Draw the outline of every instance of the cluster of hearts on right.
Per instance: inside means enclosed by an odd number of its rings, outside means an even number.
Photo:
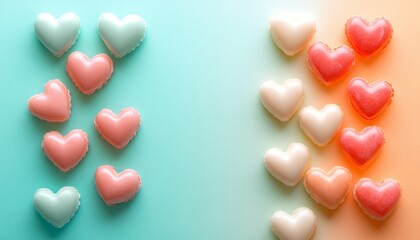
[[[318,80],[329,87],[345,76],[355,64],[355,52],[362,57],[370,57],[379,53],[390,42],[393,32],[392,26],[389,21],[382,17],[369,22],[360,17],[351,17],[345,25],[345,34],[352,48],[345,45],[340,46],[332,50],[325,44],[321,42],[311,44],[308,50],[307,57],[309,68]],[[269,149],[264,156],[264,161],[267,169],[273,177],[289,186],[294,186],[303,178],[305,188],[309,195],[318,203],[329,209],[335,209],[343,202],[351,188],[352,176],[347,168],[338,165],[328,171],[318,168],[310,168],[310,155],[307,147],[300,143],[291,143],[286,152],[276,148]],[[347,158],[362,169],[367,167],[377,156],[381,147],[385,143],[384,132],[379,126],[368,126],[361,131],[351,128],[345,128],[340,131],[343,121],[344,115],[340,107],[335,104],[327,104],[320,111],[311,106],[304,107],[299,113],[299,123],[302,130],[314,144],[320,147],[327,146],[337,134],[339,143]],[[353,189],[353,197],[363,211],[370,217],[375,220],[381,221],[387,218],[395,208],[401,195],[401,185],[394,179],[388,178],[378,183],[369,178],[361,178]],[[316,24],[313,18],[305,14],[282,14],[270,20],[270,29],[274,43],[288,56],[293,56],[304,48],[310,41],[316,31]],[[395,92],[389,82],[382,80],[371,83],[357,76],[349,82],[347,89],[349,101],[357,113],[366,120],[373,120],[384,111],[391,102]],[[298,79],[290,79],[281,84],[271,81],[264,82],[260,89],[261,101],[265,108],[278,119],[283,122],[288,121],[297,112],[303,101],[304,95],[303,83]],[[282,239],[308,239],[312,237],[316,228],[316,216],[309,208],[303,207],[298,209],[291,215],[283,211],[276,212],[271,219],[272,229],[276,236]]]

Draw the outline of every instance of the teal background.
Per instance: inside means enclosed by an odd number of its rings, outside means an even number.
[[[274,146],[284,149],[291,141],[308,142],[302,136],[295,117],[290,123],[282,124],[275,120],[264,110],[259,101],[258,90],[262,82],[267,79],[280,80],[291,77],[298,77],[304,73],[293,72],[291,61],[286,59],[272,43],[268,28],[269,18],[280,10],[313,10],[317,7],[307,1],[250,0],[166,1],[9,1],[0,7],[0,23],[2,34],[0,40],[0,68],[1,158],[0,239],[197,239],[274,239],[268,220],[274,212],[281,209],[290,212],[298,207],[312,205],[302,186],[287,188],[276,181],[265,170],[262,158],[265,151]],[[96,24],[100,14],[109,11],[121,17],[133,13],[141,15],[146,21],[148,27],[145,40],[138,49],[121,59],[114,59],[115,71],[109,83],[90,97],[80,93],[65,73],[66,58],[71,51],[82,51],[91,57],[102,52],[109,53],[99,36]],[[34,19],[40,12],[48,12],[57,17],[68,11],[74,11],[81,19],[81,33],[75,45],[61,58],[54,57],[36,38],[33,28]],[[90,145],[88,155],[75,169],[67,173],[60,172],[44,155],[40,145],[45,132],[58,129],[63,135],[78,127],[89,134]],[[96,192],[93,177],[96,168],[104,164],[113,165],[119,172],[128,167],[137,170],[143,178],[143,186],[137,197],[128,203],[113,207],[106,206]],[[36,188],[47,187],[54,191],[66,185],[75,186],[81,194],[81,205],[73,220],[62,229],[55,229],[43,220],[34,209],[32,199]],[[116,112],[130,106],[137,108],[142,115],[142,125],[136,138],[122,151],[115,150],[98,135],[93,126],[94,115],[103,108],[109,108]],[[51,124],[32,117],[27,108],[28,97],[43,91],[43,86],[49,79],[60,78],[72,93],[72,111],[70,120],[62,124]],[[322,234],[322,227],[317,230],[317,235]]]

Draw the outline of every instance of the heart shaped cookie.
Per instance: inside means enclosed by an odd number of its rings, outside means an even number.
[[[381,80],[370,84],[362,78],[355,78],[350,81],[348,86],[347,91],[351,104],[358,113],[365,119],[370,120],[375,118],[387,108],[390,104],[394,95],[394,91],[392,87],[388,82]]]
[[[260,89],[261,102],[266,109],[277,118],[281,121],[288,121],[291,117],[298,109],[303,101],[304,95],[304,91],[302,82],[298,79],[288,79],[282,84],[278,84],[273,81],[268,81],[263,83]]]
[[[135,197],[137,193],[141,186],[141,179],[137,172],[131,169],[127,169],[120,173],[117,173],[113,167],[108,165],[103,165],[98,168],[95,173],[95,182],[97,190],[100,195],[107,205],[111,206],[129,201],[130,200]]]
[[[306,173],[304,181],[304,185],[306,190],[313,199],[318,203],[330,209],[335,209],[343,202],[349,191],[350,186],[352,178],[352,176],[346,168],[337,166],[326,172],[319,168],[312,168]]]
[[[320,112],[315,108],[311,106],[302,109],[299,114],[299,120],[301,128],[305,133],[316,145],[321,146],[325,146],[332,140],[339,130],[342,124],[343,120],[343,113],[338,105],[332,104],[326,104]]]
[[[339,137],[339,141],[342,148],[346,154],[357,166],[361,167],[365,167],[377,156],[378,152],[385,141],[384,134],[383,130],[381,128],[374,126],[364,128],[359,134],[355,129],[351,128],[347,128],[343,129]]]
[[[270,26],[269,26],[273,41],[274,41],[278,48],[280,48],[285,54],[290,56],[294,55],[303,49],[309,42],[313,36],[316,31],[316,23],[314,19],[310,16],[305,14],[299,14],[293,15],[284,13],[275,17],[270,20]]]
[[[33,96],[28,100],[28,107],[30,112],[35,116],[43,120],[50,122],[64,122],[69,119],[70,115],[71,101],[70,93],[64,84],[60,80],[56,79],[55,80],[51,80],[46,83],[44,92]]]
[[[70,221],[70,220],[75,214],[80,204],[80,195],[76,188],[68,186],[62,188],[55,194],[50,190],[46,188],[41,188],[36,191],[34,195],[34,204],[35,208],[44,219],[55,227],[57,228],[61,228]]]
[[[387,179],[379,183],[379,184],[367,178],[363,178],[355,185],[354,192],[354,197],[356,201],[365,213],[370,217],[375,220],[381,221],[386,219],[394,210],[401,195],[402,189],[400,185],[396,180],[392,179]]]
[[[63,137],[60,133],[55,131],[49,132],[45,134],[41,145],[46,155],[51,161],[55,165],[63,172],[67,172],[73,168],[83,159],[87,152],[89,143],[88,136],[84,131],[80,130],[73,130]]]
[[[60,57],[67,51],[68,51],[75,42],[78,36],[80,27],[80,21],[79,17],[75,14],[70,12],[62,15],[56,20],[51,14],[47,13],[42,13],[37,16],[34,26],[35,30],[37,36],[44,46],[56,56]]]
[[[388,45],[392,37],[393,30],[391,25],[389,21],[383,17],[375,19],[373,22],[369,23],[365,19],[356,16],[349,19],[345,26],[345,31],[347,38],[349,42],[356,52],[365,57],[371,56],[379,52]]]
[[[353,51],[348,47],[344,45],[336,48],[332,50],[324,43],[319,42],[311,45],[308,51],[308,62],[310,69],[320,81],[327,85],[331,85],[335,83],[340,79],[344,77],[350,70],[355,63],[355,56]]]
[[[70,77],[75,84],[78,89],[84,94],[89,95],[93,93],[97,90],[101,88],[110,79],[113,72],[113,61],[108,55],[104,54],[99,54],[90,59],[83,53],[79,52],[74,52],[69,55],[66,66],[66,69]]]
[[[314,233],[316,229],[317,222],[315,214],[309,208],[303,207],[295,210],[292,216],[283,211],[276,211],[271,218],[271,222],[272,230],[276,236],[280,239],[295,240],[307,240],[311,238]]]
[[[287,152],[284,152],[279,149],[275,148],[271,148],[265,153],[264,158],[265,165],[270,174],[278,180],[289,186],[294,186],[301,180],[309,166],[310,162],[310,157],[309,152],[306,146],[302,144],[298,143],[293,143],[288,146]]]
[[[143,40],[145,36],[146,28],[146,24],[144,20],[140,16],[132,14],[126,16],[121,20],[116,16],[112,13],[103,13],[100,17],[98,21],[98,28],[102,39],[105,44],[110,51],[115,57],[120,58],[124,56],[135,49]]]

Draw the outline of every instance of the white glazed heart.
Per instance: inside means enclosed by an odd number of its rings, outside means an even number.
[[[283,211],[278,211],[274,213],[271,219],[272,230],[277,237],[282,240],[307,240],[311,238],[315,231],[317,223],[316,217],[310,208],[303,207],[295,210],[293,215],[289,215],[289,214]]]
[[[316,31],[316,22],[312,17],[302,13],[300,14],[288,14],[284,13],[275,17],[270,20],[270,30],[272,38],[275,43],[285,54],[290,56],[294,55],[304,48],[309,42]]]
[[[303,83],[298,79],[288,79],[282,84],[278,84],[273,81],[268,81],[263,83],[260,89],[261,102],[266,109],[277,118],[282,121],[288,121],[291,117],[298,109],[303,101],[304,95]]]
[[[320,146],[324,146],[328,144],[334,137],[337,133],[342,124],[343,120],[343,113],[341,109],[338,105],[332,104],[326,104],[320,112],[315,108],[311,106],[303,108],[300,112],[299,117],[300,126],[305,133],[316,145]]]
[[[289,186],[294,186],[301,180],[309,166],[310,162],[310,157],[309,152],[306,146],[300,143],[293,143],[288,146],[287,152],[284,152],[279,149],[275,148],[271,148],[265,153],[264,158],[265,165],[267,169],[273,177],[280,181]]]

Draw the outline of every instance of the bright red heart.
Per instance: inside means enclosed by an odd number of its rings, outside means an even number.
[[[358,113],[364,118],[370,120],[376,118],[380,113],[384,111],[387,106],[391,103],[394,93],[392,86],[388,82],[381,80],[370,84],[362,78],[353,78],[349,84],[347,90],[350,100],[351,104]]]
[[[331,85],[348,73],[351,68],[355,63],[355,56],[353,51],[348,47],[344,45],[332,50],[324,43],[319,42],[311,45],[308,51],[308,61],[310,69],[314,73],[317,78],[327,85]]]
[[[354,197],[356,201],[365,213],[373,219],[381,221],[388,217],[396,207],[398,201],[401,195],[402,189],[400,185],[396,180],[390,179],[385,180],[378,184],[370,179],[366,178],[362,178],[355,186],[354,191]]]
[[[391,25],[387,19],[383,18],[378,18],[370,23],[360,17],[351,17],[347,22],[345,26],[345,30],[347,38],[352,47],[362,56],[367,57],[373,55],[377,53],[387,46],[392,36],[393,30]]]
[[[347,156],[355,163],[360,167],[365,167],[377,154],[379,150],[385,141],[384,134],[381,128],[374,126],[363,129],[359,134],[355,129],[351,128],[347,128],[343,129],[340,135],[339,140],[340,143]]]

